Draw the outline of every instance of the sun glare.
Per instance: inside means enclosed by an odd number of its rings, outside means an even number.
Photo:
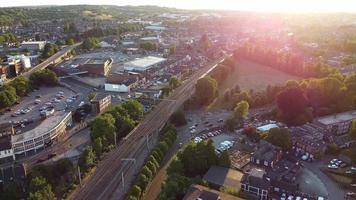
[[[356,0],[247,0],[218,0],[220,1],[212,0],[193,0],[191,1],[184,1],[178,2],[173,4],[178,7],[183,7],[193,9],[199,9],[203,8],[210,9],[216,9],[239,10],[244,10],[266,12],[356,12]]]

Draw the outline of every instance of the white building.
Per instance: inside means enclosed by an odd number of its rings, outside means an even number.
[[[140,42],[142,43],[143,42],[148,42],[157,43],[157,44],[161,42],[161,40],[159,36],[148,36],[150,37],[146,37],[140,38]]]
[[[130,92],[130,87],[125,85],[126,84],[113,84],[107,83],[103,86],[105,86],[105,91],[112,92],[126,93]]]
[[[162,31],[166,30],[166,27],[160,26],[156,26],[152,25],[150,26],[146,26],[145,29],[153,31]]]
[[[148,57],[139,58],[132,61],[128,62],[124,64],[124,70],[129,71],[135,71],[142,72],[152,68],[157,67],[157,66],[167,60],[165,58],[150,56],[146,56]]]
[[[23,42],[21,43],[21,47],[22,49],[26,49],[32,51],[39,51],[43,50],[47,42],[45,41],[26,41],[28,42]]]
[[[20,62],[21,64],[25,69],[30,68],[31,68],[31,62],[30,57],[26,56],[22,54],[23,55],[8,56],[8,62],[15,63]]]
[[[49,144],[58,137],[66,133],[67,127],[71,125],[72,121],[72,112],[61,112],[51,117],[47,118],[39,125],[35,128],[21,134],[13,135],[12,138],[12,148],[15,155],[25,155],[31,152],[35,152],[39,149],[43,148],[47,144]]]

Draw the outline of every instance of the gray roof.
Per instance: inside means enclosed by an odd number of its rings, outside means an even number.
[[[244,173],[239,172],[239,171],[228,168],[217,166],[211,166],[207,173],[204,175],[203,179],[212,184],[220,186],[229,187],[240,188],[240,182],[242,178],[243,174]]]
[[[324,125],[328,125],[342,122],[346,121],[350,121],[354,119],[356,119],[356,110],[354,110],[352,111],[340,113],[334,115],[330,115],[317,119],[317,121]]]

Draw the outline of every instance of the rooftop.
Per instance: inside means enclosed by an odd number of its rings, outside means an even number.
[[[96,58],[92,59],[88,59],[85,64],[103,64],[111,59],[112,58]]]
[[[265,125],[258,127],[257,128],[258,131],[264,132],[268,131],[273,128],[278,128],[278,125],[276,124],[268,124],[266,125]]]
[[[139,39],[145,41],[157,40],[159,39],[159,38],[155,36],[151,36],[149,37],[144,37]]]
[[[221,191],[214,190],[204,186],[198,185],[191,185],[183,199],[184,200],[195,200],[199,199],[206,200],[242,200],[241,198],[224,193],[220,192]]]
[[[275,146],[272,144],[268,142],[264,141],[260,141],[259,145],[258,143],[258,148],[252,156],[256,159],[267,161],[272,161],[275,157],[275,153],[276,151],[280,151],[280,147]]]
[[[12,137],[12,142],[14,143],[26,141],[36,138],[43,135],[45,133],[50,131],[60,124],[61,121],[70,114],[72,113],[68,112],[57,112],[52,116],[47,118],[41,122],[38,126],[31,130],[23,133],[22,134],[14,135]]]
[[[356,119],[356,110],[354,110],[352,111],[340,113],[334,115],[330,115],[317,119],[317,121],[324,125],[328,125],[342,122],[346,121],[350,121],[351,120]]]
[[[148,57],[139,58],[129,62],[125,63],[126,66],[130,66],[140,68],[147,68],[151,66],[162,62],[166,60],[165,58],[150,56],[146,56]]]
[[[243,173],[240,172],[236,170],[228,168],[217,166],[212,166],[204,176],[203,179],[212,184],[220,186],[229,187],[240,188],[240,180],[242,179]]]

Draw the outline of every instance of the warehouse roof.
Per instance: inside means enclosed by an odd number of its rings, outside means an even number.
[[[140,58],[129,62],[125,63],[125,67],[132,68],[136,68],[143,69],[143,70],[147,69],[153,65],[158,64],[166,60],[165,58],[151,56],[147,56],[147,57]]]
[[[327,115],[329,116],[322,117],[316,120],[322,124],[326,125],[338,123],[346,121],[350,121],[351,120],[356,119],[356,110],[352,110],[354,111],[345,112],[332,115]]]

